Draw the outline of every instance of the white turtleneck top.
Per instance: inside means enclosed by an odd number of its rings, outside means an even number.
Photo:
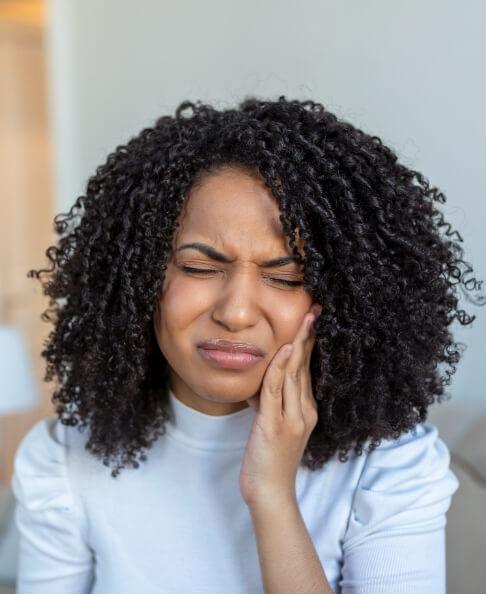
[[[16,498],[15,521],[20,533],[17,594],[263,594],[258,552],[250,513],[239,492],[239,471],[255,413],[252,407],[224,416],[208,416],[183,404],[170,391],[167,429],[147,452],[147,459],[136,468],[124,468],[116,479],[110,476],[111,469],[83,448],[88,436],[77,428],[64,426],[54,415],[37,422],[21,441],[15,456],[12,486]],[[345,464],[335,458],[315,472],[300,465],[296,479],[297,502],[333,592],[339,594],[445,594],[445,535],[446,513],[460,482],[449,467],[450,455],[435,426],[424,422],[395,441],[385,440],[376,451],[351,456]]]

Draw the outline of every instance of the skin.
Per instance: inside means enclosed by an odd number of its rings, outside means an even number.
[[[258,263],[273,258],[293,255],[279,220],[280,213],[276,199],[261,180],[244,170],[227,166],[223,171],[209,175],[189,193],[180,217],[180,225],[174,236],[161,294],[154,313],[154,329],[158,344],[170,367],[169,382],[171,389],[180,401],[198,411],[210,415],[227,415],[248,407],[248,399],[259,393],[266,370],[277,352],[282,346],[293,341],[313,300],[302,286],[290,287],[274,282],[271,278],[303,281],[303,271],[296,262],[278,268],[262,269]],[[211,338],[220,338],[257,344],[266,355],[252,367],[238,370],[219,368],[205,361],[197,351],[196,342]],[[231,263],[218,262],[194,249],[177,250],[181,245],[195,241],[206,243],[235,260]],[[186,273],[180,266],[186,266],[214,271],[208,274]],[[298,251],[304,256],[302,239],[298,238]]]
[[[258,266],[261,261],[292,254],[278,219],[279,211],[275,199],[258,179],[241,170],[227,168],[222,172],[206,177],[201,184],[193,188],[182,214],[182,225],[175,237],[161,296],[154,315],[154,327],[159,346],[170,366],[169,384],[176,397],[189,406],[208,415],[227,415],[252,405],[255,416],[241,465],[239,481],[240,492],[250,511],[256,537],[265,594],[283,594],[298,591],[319,594],[332,594],[327,578],[298,506],[295,488],[297,470],[309,437],[318,420],[317,405],[313,396],[309,366],[315,336],[310,325],[322,310],[301,287],[281,286],[268,278],[302,279],[302,271],[293,263],[268,271]],[[256,343],[265,353],[265,357],[247,370],[222,369],[207,363],[198,353],[196,343],[211,336]],[[235,260],[231,263],[215,262],[194,249],[176,251],[183,244],[195,241],[207,243]],[[182,271],[180,265],[216,270],[215,274],[199,276]],[[304,249],[299,239],[299,251]]]

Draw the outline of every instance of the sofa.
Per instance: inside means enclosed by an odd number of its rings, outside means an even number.
[[[440,436],[449,448],[451,456],[451,468],[460,482],[460,486],[454,495],[447,515],[446,536],[447,594],[480,594],[486,591],[486,404],[463,403],[450,400],[430,407],[427,420],[438,427]],[[0,594],[14,594],[15,570],[18,546],[18,533],[13,519],[14,499],[10,490],[6,489],[0,495]]]
[[[486,423],[486,397],[484,404],[464,404],[453,400],[434,405],[429,411],[428,420],[438,427],[440,436],[449,448],[451,456],[451,468],[460,482],[459,488],[454,495],[447,515],[446,540],[447,594],[481,594],[486,592]]]

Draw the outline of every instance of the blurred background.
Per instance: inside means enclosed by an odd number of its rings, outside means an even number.
[[[26,278],[28,269],[49,266],[45,250],[56,241],[52,222],[55,214],[68,211],[99,164],[116,148],[185,99],[200,99],[219,107],[232,106],[249,94],[274,99],[283,94],[288,98],[313,99],[367,132],[377,135],[398,153],[402,163],[421,172],[448,197],[442,212],[464,240],[465,259],[473,265],[480,301],[486,290],[486,199],[484,186],[486,106],[486,5],[478,0],[439,0],[398,2],[349,0],[265,1],[125,0],[0,0],[0,555],[0,579],[12,593],[19,538],[13,520],[10,486],[13,456],[23,436],[37,420],[53,413],[52,384],[43,382],[45,361],[39,356],[51,327],[39,317],[47,305],[38,280]],[[484,442],[486,399],[486,311],[464,296],[461,305],[476,319],[471,327],[452,326],[456,338],[467,346],[448,391],[452,399],[430,415],[451,449],[453,465],[462,483],[448,519],[448,592],[479,592],[486,581],[484,564],[474,557],[486,548],[485,528],[477,524],[486,505],[486,446]]]

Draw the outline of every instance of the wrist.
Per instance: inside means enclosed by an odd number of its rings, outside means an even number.
[[[296,496],[295,492],[289,492],[272,490],[268,490],[254,498],[250,502],[246,502],[249,509],[252,514],[269,513],[276,512],[281,513],[281,511],[290,508],[298,507]]]

